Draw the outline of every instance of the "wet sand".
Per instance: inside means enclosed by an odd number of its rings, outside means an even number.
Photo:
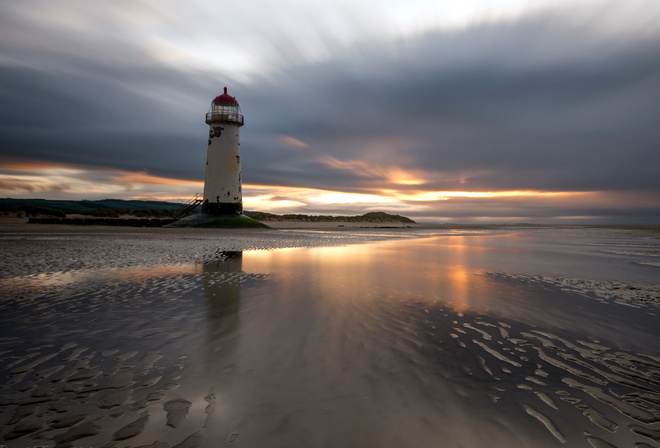
[[[227,446],[312,447],[319,446],[366,447],[556,447],[658,446],[660,417],[660,353],[658,320],[658,267],[647,263],[660,251],[659,238],[643,230],[626,229],[444,230],[354,229],[333,232],[320,229],[276,230],[127,229],[63,226],[1,227],[0,326],[1,443],[8,446],[207,447]]]

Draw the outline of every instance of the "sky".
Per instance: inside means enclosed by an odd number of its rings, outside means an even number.
[[[269,212],[350,215],[379,210],[407,216],[421,222],[514,222],[585,224],[660,224],[660,3],[656,0],[407,0],[271,1],[177,0],[0,0],[0,197],[60,199],[151,199],[184,201],[203,190],[207,135],[204,118],[211,102],[226,86],[240,104],[246,123],[240,130],[245,209]]]

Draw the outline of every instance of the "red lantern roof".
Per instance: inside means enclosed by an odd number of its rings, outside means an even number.
[[[227,92],[227,87],[224,87],[224,92],[223,94],[216,97],[213,101],[213,103],[226,102],[234,103],[238,105],[238,103],[234,97],[230,96]]]

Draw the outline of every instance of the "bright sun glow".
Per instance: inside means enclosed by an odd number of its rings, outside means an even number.
[[[262,195],[258,196],[245,196],[243,199],[244,208],[252,210],[267,211],[281,209],[287,209],[299,207],[303,207],[307,204],[303,202],[292,200],[282,199],[278,199],[272,195]]]
[[[410,170],[405,170],[394,166],[378,163],[372,163],[360,160],[342,160],[332,157],[323,157],[318,161],[329,167],[349,173],[356,176],[387,181],[400,185],[420,185],[426,182],[421,173],[415,173]]]

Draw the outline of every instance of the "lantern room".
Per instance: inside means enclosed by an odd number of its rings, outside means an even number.
[[[244,126],[244,118],[241,112],[240,107],[236,99],[227,93],[227,87],[224,87],[224,93],[216,97],[212,102],[209,110],[206,115],[206,124],[219,123],[231,123],[240,126]]]

